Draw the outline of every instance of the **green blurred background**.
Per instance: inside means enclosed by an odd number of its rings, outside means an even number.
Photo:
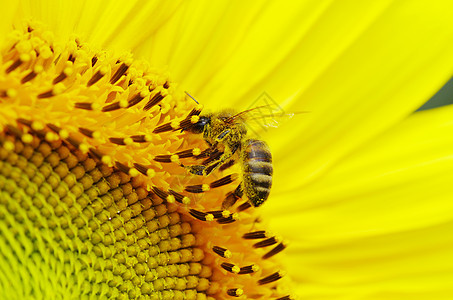
[[[446,83],[444,87],[443,87],[426,103],[418,109],[418,111],[423,110],[429,109],[445,105],[452,104],[453,104],[453,78]]]

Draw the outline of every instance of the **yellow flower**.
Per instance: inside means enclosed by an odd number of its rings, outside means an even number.
[[[206,251],[209,239],[217,242],[222,234],[231,237],[233,251],[244,251],[243,261],[262,256],[260,250],[245,251],[246,241],[238,246],[233,237],[247,226],[253,231],[255,211],[246,210],[242,226],[229,228],[191,219],[180,205],[171,203],[185,198],[165,192],[173,186],[184,186],[199,178],[181,177],[182,169],[163,163],[164,171],[146,168],[153,155],[174,153],[188,145],[203,147],[200,138],[189,135],[183,140],[171,134],[142,148],[134,146],[139,138],[151,142],[149,134],[134,138],[135,134],[168,123],[171,129],[181,125],[170,120],[183,120],[194,105],[176,88],[174,82],[188,90],[209,109],[230,107],[245,109],[264,91],[287,111],[309,111],[288,121],[277,130],[268,130],[261,135],[271,146],[275,163],[274,186],[270,199],[259,211],[265,221],[290,243],[288,249],[262,264],[259,275],[276,268],[280,258],[294,283],[294,291],[305,299],[448,299],[452,291],[451,191],[448,187],[452,177],[450,107],[410,115],[451,77],[453,29],[450,19],[451,4],[420,1],[301,1],[260,3],[229,2],[128,2],[112,5],[92,1],[70,5],[50,1],[45,4],[6,3],[0,26],[3,41],[2,74],[23,71],[14,80],[4,75],[0,85],[0,125],[5,126],[13,120],[22,119],[16,127],[7,127],[8,135],[2,135],[2,170],[7,178],[23,178],[4,165],[15,164],[29,170],[21,159],[7,155],[11,150],[42,154],[29,157],[36,164],[53,148],[75,166],[79,160],[85,169],[74,175],[82,186],[92,187],[83,174],[97,165],[88,153],[107,165],[115,166],[121,171],[114,177],[107,166],[97,173],[115,188],[134,176],[133,187],[137,189],[144,184],[161,198],[148,196],[144,190],[132,193],[129,185],[111,193],[118,210],[142,200],[142,207],[133,207],[120,217],[131,221],[149,202],[158,207],[164,200],[170,203],[154,225],[178,223],[172,213],[178,211],[197,233],[197,243],[189,237],[174,242],[192,250],[194,274],[199,275],[194,293],[226,297],[226,290],[241,297],[284,297],[284,291],[248,284],[256,281],[252,274],[238,278],[225,271],[210,275],[224,253],[203,260],[198,250]],[[120,270],[96,273],[95,258],[88,254],[84,258],[93,269],[81,269],[80,282],[96,283],[97,294],[106,297],[149,295],[154,288]],[[0,292],[12,287],[19,294],[52,295],[37,273],[27,282],[10,282],[7,271],[21,279],[28,266],[1,269]],[[8,212],[22,211],[13,200],[23,196],[3,182],[2,189],[13,196],[1,196],[2,245],[16,245],[12,238],[29,234],[14,227]],[[72,250],[53,253],[59,260],[48,260],[43,253],[29,256],[27,263],[40,263],[63,275],[67,270],[58,270],[58,261],[71,261]],[[200,198],[200,209],[219,207],[227,187]],[[149,101],[149,111],[160,110],[152,119],[147,112],[116,113],[142,99]],[[11,28],[26,29],[28,18],[33,39],[25,43],[17,33],[6,37]],[[56,52],[64,59],[52,65],[55,77],[38,76]],[[116,255],[116,262],[134,266],[135,273],[145,272],[139,257],[132,261]],[[126,237],[121,249],[132,256],[139,251],[140,243],[129,243]],[[84,250],[82,244],[74,243],[76,251],[110,256],[105,249]],[[84,206],[71,214],[82,217],[74,222],[84,231]],[[73,276],[52,282],[62,289],[73,284]],[[36,207],[44,207],[41,202],[32,201],[26,216],[33,219]],[[61,138],[79,151],[68,157],[67,147],[57,143]],[[72,234],[56,231],[50,234],[57,242]],[[196,297],[186,293],[172,292],[158,297]],[[69,291],[75,295],[92,289],[83,285]],[[65,79],[86,84],[83,88],[65,85]],[[138,224],[128,222],[124,227],[127,237]],[[121,287],[116,294],[108,294],[109,287],[102,282]],[[14,248],[15,253],[27,253],[31,246],[25,243],[24,249]],[[133,61],[126,51],[150,63]],[[0,250],[3,260],[11,260],[7,250]],[[172,279],[160,286],[183,284]],[[57,173],[66,178],[65,168],[61,167]],[[120,87],[101,89],[113,82]],[[26,286],[41,287],[39,291],[30,291]],[[15,221],[18,225],[26,218],[23,214]],[[29,56],[32,47],[39,56]],[[182,225],[178,234],[188,234]],[[177,247],[170,243],[158,249]],[[63,42],[73,40],[78,41],[61,46]],[[34,189],[23,189],[32,196]],[[34,172],[24,171],[31,179]],[[122,70],[130,67],[127,77]],[[18,179],[18,186],[28,186]],[[36,77],[37,83],[26,85]],[[98,268],[110,270],[108,264]]]

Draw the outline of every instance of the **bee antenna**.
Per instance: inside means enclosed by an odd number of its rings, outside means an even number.
[[[186,95],[187,95],[198,104],[200,103],[192,96],[186,91],[185,90]]]

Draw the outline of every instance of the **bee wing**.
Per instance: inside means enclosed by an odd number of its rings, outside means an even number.
[[[240,122],[244,123],[252,132],[258,133],[262,131],[265,131],[269,128],[276,128],[291,119],[296,113],[288,113],[283,110],[280,106],[273,104],[269,104],[271,105],[258,106],[238,113],[229,118],[226,122]]]

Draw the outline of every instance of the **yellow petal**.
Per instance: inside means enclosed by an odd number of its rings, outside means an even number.
[[[331,299],[405,299],[447,299],[451,294],[451,282],[453,271],[453,240],[450,233],[453,228],[453,190],[451,184],[453,177],[453,150],[452,123],[453,106],[417,113],[395,128],[386,132],[349,155],[328,173],[308,185],[287,193],[274,195],[264,209],[272,218],[272,227],[279,232],[285,232],[286,237],[294,242],[288,250],[287,262],[289,270],[299,282],[305,282],[301,291],[309,300],[322,295]]]
[[[396,123],[420,106],[450,77],[453,61],[450,51],[453,38],[453,25],[450,21],[451,2],[438,3],[426,7],[425,1],[345,1],[337,2],[319,1],[315,2],[301,1],[283,5],[279,2],[245,4],[241,1],[233,2],[222,2],[214,7],[186,1],[152,38],[141,45],[141,55],[148,55],[155,66],[167,66],[174,79],[209,108],[232,107],[243,109],[261,104],[255,100],[265,91],[287,111],[307,111],[311,113],[296,116],[289,124],[278,131],[270,131],[262,136],[269,140],[277,161],[283,161],[279,167],[282,173],[292,170],[294,181],[283,179],[286,186],[294,187],[302,180],[311,180],[344,155],[368,139]],[[284,158],[297,155],[302,163],[294,172],[293,162]]]

